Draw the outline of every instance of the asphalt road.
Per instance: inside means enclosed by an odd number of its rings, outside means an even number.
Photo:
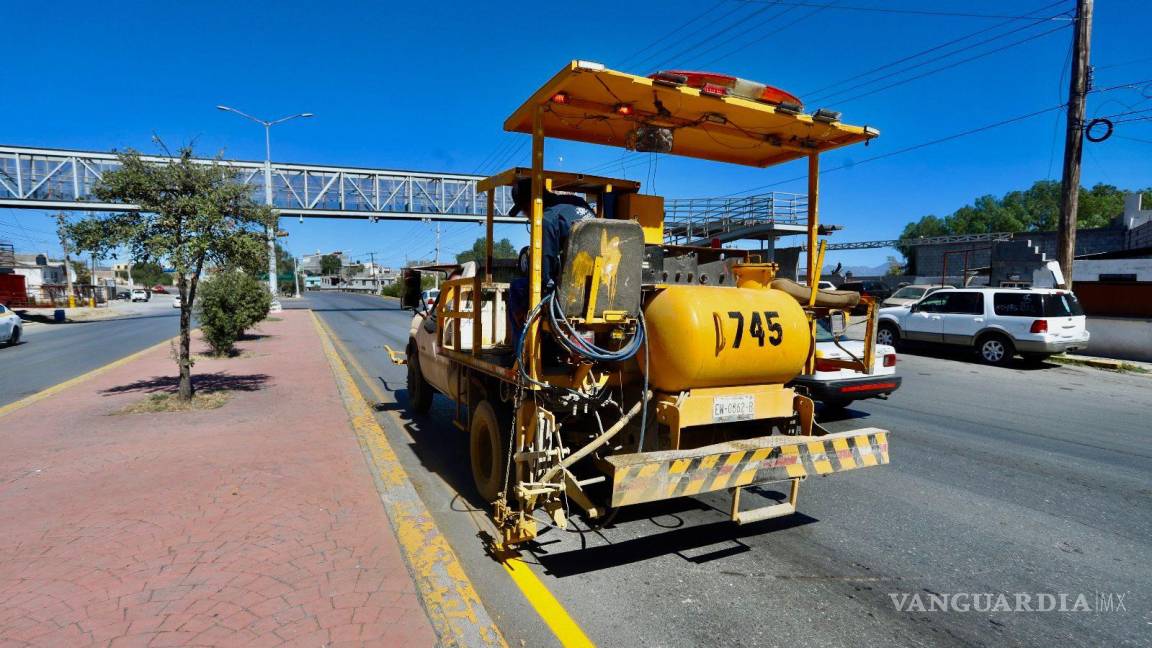
[[[546,531],[528,556],[537,574],[594,642],[603,646],[1152,645],[1152,455],[1148,414],[1152,409],[1152,377],[1052,365],[1037,369],[985,367],[960,356],[917,352],[899,358],[905,386],[888,401],[866,401],[826,425],[834,431],[873,426],[890,430],[891,465],[809,480],[802,484],[798,515],[739,528],[727,521],[728,495],[712,495],[626,509],[606,528],[595,531]],[[489,528],[472,493],[465,435],[452,427],[449,402],[440,396],[431,416],[412,420],[405,411],[404,370],[389,363],[383,344],[402,350],[410,317],[392,301],[366,296],[312,293],[307,300],[343,341],[367,376],[364,386],[382,401],[378,415],[414,482],[511,645],[556,645],[555,639],[498,566],[484,554],[477,532]],[[1082,593],[1092,611],[985,611],[997,599],[960,598],[960,611],[899,611],[894,601],[954,594],[1007,595],[1008,605],[1019,605],[1016,595],[1064,595],[1070,609]],[[1110,594],[1114,611],[1101,611],[1101,593]]]
[[[179,311],[170,307],[170,300],[158,299],[140,314],[118,319],[89,321],[61,324],[26,323],[21,341],[17,346],[0,347],[0,407],[175,336],[179,333]]]

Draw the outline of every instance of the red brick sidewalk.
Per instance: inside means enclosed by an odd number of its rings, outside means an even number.
[[[222,360],[198,358],[194,370],[201,384],[233,389],[231,400],[222,409],[187,413],[116,415],[115,411],[169,386],[175,367],[167,347],[0,418],[0,646],[149,645],[337,645],[345,642],[411,646],[435,644],[436,639],[402,559],[307,311],[288,311],[260,328],[265,337],[242,344],[244,357]]]

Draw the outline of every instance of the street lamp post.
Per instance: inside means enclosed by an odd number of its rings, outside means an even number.
[[[265,204],[273,209],[272,173],[270,147],[270,129],[274,125],[295,119],[313,117],[312,113],[299,113],[271,121],[259,119],[243,112],[227,106],[217,105],[217,109],[234,113],[260,124],[265,127],[266,154],[264,166],[264,182]],[[275,251],[275,244],[278,219],[270,222],[266,233],[269,257],[268,262],[269,276],[268,280],[270,292],[274,298],[278,294],[277,281],[277,261]]]

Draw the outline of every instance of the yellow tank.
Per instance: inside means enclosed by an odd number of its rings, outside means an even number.
[[[649,383],[658,391],[673,392],[696,388],[786,383],[799,374],[809,353],[811,341],[807,318],[802,308],[793,297],[779,290],[708,286],[677,285],[665,288],[648,301],[644,309],[648,340],[642,354],[650,350]],[[646,359],[640,355],[641,368]]]

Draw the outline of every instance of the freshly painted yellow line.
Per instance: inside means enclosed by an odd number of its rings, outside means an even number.
[[[516,557],[506,557],[502,563],[509,575],[528,601],[556,636],[560,643],[567,648],[595,646],[575,621],[526,563]],[[339,352],[365,380],[376,399],[381,402],[391,400],[369,376],[342,342],[331,331],[325,323],[313,314],[317,326]],[[406,422],[395,410],[388,411],[402,429]],[[404,480],[408,480],[405,473]]]
[[[428,616],[442,643],[449,646],[507,646],[502,634],[491,619],[452,549],[437,527],[431,515],[419,497],[335,346],[336,339],[318,317],[311,313],[351,422],[361,446],[371,463],[381,498],[412,576],[418,588]]]
[[[177,338],[173,337],[80,375],[56,384],[41,391],[9,404],[0,407],[0,417],[54,395],[80,383],[124,365],[146,354],[171,343]]]
[[[592,647],[594,645],[555,597],[532,571],[528,564],[515,557],[508,557],[501,561],[509,575],[565,648]]]

